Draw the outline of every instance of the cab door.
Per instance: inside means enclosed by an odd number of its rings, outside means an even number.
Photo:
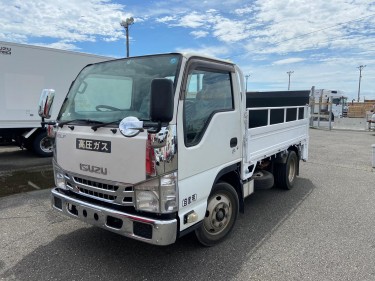
[[[178,136],[178,169],[181,222],[184,214],[193,210],[198,213],[198,220],[203,219],[206,210],[207,200],[216,177],[222,171],[240,162],[242,151],[241,122],[239,107],[240,99],[234,94],[237,90],[234,82],[236,78],[233,65],[208,62],[191,62],[188,66],[187,74],[184,78],[185,88],[181,95],[178,112],[178,122],[177,126]],[[191,225],[181,224],[181,231]]]

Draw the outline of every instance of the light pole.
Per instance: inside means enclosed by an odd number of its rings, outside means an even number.
[[[246,82],[246,90],[245,91],[247,92],[248,79],[250,76],[250,74],[246,75],[245,74]]]
[[[357,102],[361,101],[360,100],[360,90],[361,82],[362,74],[361,76],[362,70],[362,69],[366,67],[366,65],[359,65],[361,66],[357,67],[358,68],[360,72],[359,73],[359,82],[358,91],[358,95]]]
[[[287,73],[289,77],[288,84],[288,92],[290,89],[290,78],[292,73],[294,73],[294,71],[287,71],[289,72],[285,72]]]
[[[125,22],[123,19],[120,24],[120,25],[124,27],[126,32],[126,43],[127,53],[127,57],[129,57],[129,26],[133,24],[134,24],[134,18],[133,17],[127,18],[126,18]]]

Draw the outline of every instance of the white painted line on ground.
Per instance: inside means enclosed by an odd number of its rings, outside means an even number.
[[[41,188],[35,184],[30,181],[28,181],[28,185],[38,190],[42,189]]]

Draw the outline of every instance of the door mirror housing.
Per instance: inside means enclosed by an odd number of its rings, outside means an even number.
[[[44,89],[41,94],[39,102],[38,111],[39,116],[43,118],[49,119],[51,116],[53,102],[55,94],[55,90],[51,89]]]
[[[171,121],[173,117],[174,102],[173,83],[170,79],[164,78],[156,78],[152,80],[151,85],[150,110],[150,117],[152,122],[167,123]]]

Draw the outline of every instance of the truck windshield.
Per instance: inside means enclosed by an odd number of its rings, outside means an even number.
[[[347,98],[345,97],[339,97],[335,98],[335,96],[332,100],[332,103],[336,105],[342,105],[346,106],[347,104]]]
[[[175,86],[182,55],[176,54],[163,55],[148,56],[114,60],[90,65],[84,68],[80,73],[72,86],[62,107],[58,116],[58,120],[62,122],[87,119],[103,122],[113,122],[129,116],[133,116],[145,121],[149,120],[150,95],[151,83],[154,78],[167,78],[172,80]]]

